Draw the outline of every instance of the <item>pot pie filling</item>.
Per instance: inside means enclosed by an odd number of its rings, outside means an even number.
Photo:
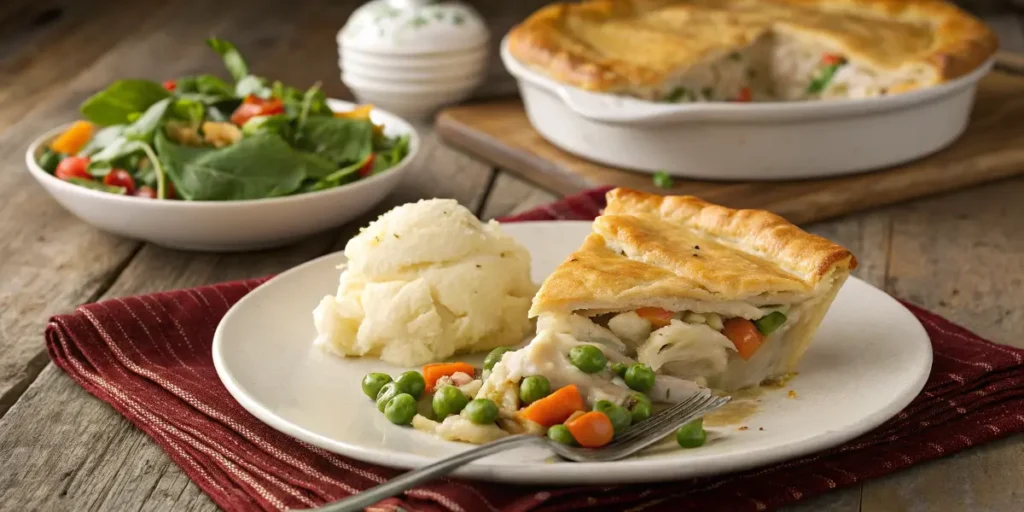
[[[518,60],[556,79],[592,91],[611,92],[661,102],[754,101],[782,101],[878,97],[933,85],[970,72],[996,51],[996,36],[981,22],[953,6],[937,0],[888,1],[802,0],[596,0],[577,4],[554,4],[543,8],[510,32],[509,49]]]

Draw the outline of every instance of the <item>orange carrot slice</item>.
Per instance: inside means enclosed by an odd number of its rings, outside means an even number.
[[[733,343],[740,357],[748,361],[764,342],[764,336],[750,320],[736,317],[728,320],[724,322],[723,334]]]
[[[673,313],[662,308],[654,307],[643,307],[636,310],[636,314],[650,322],[655,329],[669,325],[673,317]]]
[[[438,380],[443,377],[452,375],[459,372],[465,373],[470,376],[474,376],[475,369],[472,365],[462,362],[454,362],[452,363],[433,363],[424,366],[422,371],[425,382],[425,392],[432,392]]]
[[[583,399],[576,385],[570,384],[559,389],[549,395],[534,402],[519,412],[521,417],[547,427],[565,422],[574,412],[585,410],[585,405]]]
[[[608,416],[603,413],[596,411],[591,411],[566,422],[565,425],[576,440],[582,446],[588,448],[597,448],[608,444],[612,439],[614,435],[614,427]]]
[[[92,124],[86,121],[79,120],[75,122],[63,133],[51,142],[50,147],[55,152],[71,155],[77,154],[88,142],[92,137],[94,128]]]

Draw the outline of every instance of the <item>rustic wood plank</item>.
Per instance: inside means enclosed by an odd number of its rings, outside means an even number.
[[[4,85],[0,90],[0,130],[35,109],[42,108],[65,90],[68,80],[95,63],[105,52],[134,33],[144,30],[154,30],[161,19],[169,13],[169,5],[163,0],[125,3],[107,0],[86,2],[70,0],[61,0],[38,4],[22,10],[20,16],[4,19],[0,24],[0,34],[4,34],[0,44],[0,81]]]
[[[501,171],[497,176],[486,203],[480,214],[480,219],[489,219],[519,213],[556,200],[557,196],[547,191],[525,181],[507,172]]]

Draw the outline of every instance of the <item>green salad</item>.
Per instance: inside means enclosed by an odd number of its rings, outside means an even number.
[[[365,105],[348,112],[335,113],[328,107],[326,97],[317,84],[305,91],[250,74],[246,60],[231,43],[211,37],[206,43],[222,57],[232,82],[208,74],[189,76],[160,83],[138,79],[119,80],[86,100],[80,108],[85,120],[76,122],[46,146],[36,160],[48,172],[70,183],[111,193],[161,199],[208,201],[261,199],[331,189],[389,170],[405,158],[409,150],[408,136],[389,137],[369,119],[371,106]]]

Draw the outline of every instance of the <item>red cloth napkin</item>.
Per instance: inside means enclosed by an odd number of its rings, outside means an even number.
[[[211,356],[212,335],[219,320],[233,304],[264,280],[258,279],[114,300],[79,307],[73,314],[55,316],[45,330],[50,357],[89,392],[108,403],[146,433],[222,508],[232,510],[307,508],[341,498],[376,485],[401,472],[332,454],[281,434],[257,420],[232,399],[216,375]],[[767,510],[893,472],[1024,430],[1024,351],[992,344],[964,329],[912,305],[906,305],[924,324],[934,348],[934,366],[924,391],[906,409],[874,431],[835,449],[773,466],[739,473],[663,484],[560,487],[517,486],[442,479],[376,505],[375,510],[525,511],[530,510]],[[594,190],[505,220],[592,219],[604,204],[603,190]]]

